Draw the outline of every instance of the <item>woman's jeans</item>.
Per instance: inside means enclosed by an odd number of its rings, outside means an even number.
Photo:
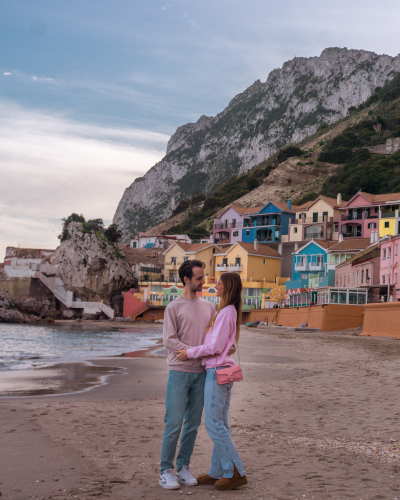
[[[211,467],[208,475],[213,478],[217,479],[234,477],[234,464],[241,476],[245,476],[245,469],[234,444],[232,440],[229,422],[229,410],[232,386],[233,382],[226,384],[218,385],[216,380],[215,369],[211,368],[206,370],[206,377],[204,397],[204,416],[206,429],[214,444],[211,462]]]
[[[184,465],[189,465],[203,410],[204,396],[205,373],[198,373],[182,372],[170,370],[169,373],[166,396],[166,411],[164,420],[165,424],[162,446],[160,468],[162,472],[167,469],[173,468],[173,461],[175,456],[178,438],[184,421],[179,450],[176,462],[178,472]]]

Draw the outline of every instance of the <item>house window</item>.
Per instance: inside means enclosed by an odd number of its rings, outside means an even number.
[[[344,275],[343,281],[343,285],[345,288],[346,284],[346,275]]]
[[[211,260],[210,258],[210,266],[212,266],[213,262],[212,258]]]
[[[246,230],[246,236],[249,236],[250,234],[250,230]]]
[[[388,250],[388,258],[391,258],[391,247],[389,247]]]
[[[355,285],[355,274],[353,271],[353,285]]]
[[[382,283],[385,284],[385,275],[382,275]]]
[[[266,259],[263,259],[263,264],[266,264]]]
[[[395,279],[395,284],[397,284],[397,273],[396,272],[394,277]]]
[[[294,229],[294,233],[297,233],[298,229],[296,226]]]
[[[176,257],[171,257],[171,264],[176,264]]]
[[[300,279],[308,279],[308,274],[300,274]]]
[[[184,257],[183,258],[183,262],[187,262],[188,261],[188,257],[186,256]]]
[[[385,221],[384,226],[385,228],[389,228],[389,221]]]
[[[313,222],[318,222],[318,212],[314,213],[313,214]]]
[[[234,231],[233,234],[234,237],[237,237],[238,235],[238,231]]]
[[[337,276],[337,281],[336,279],[337,283],[336,283],[338,287],[339,285],[339,276]]]
[[[398,244],[396,244],[395,249],[395,255],[398,255]]]
[[[386,259],[386,249],[383,249],[383,259]]]
[[[209,288],[208,293],[216,293],[216,289],[214,288]]]
[[[236,226],[236,219],[232,219],[232,227],[235,228]]]
[[[336,222],[334,225],[334,233],[338,233],[338,226],[339,226]]]
[[[235,266],[240,266],[241,264],[241,259],[240,257],[236,257],[235,260]]]
[[[360,271],[357,271],[357,284],[360,284]]]
[[[342,275],[340,275],[340,286],[342,286]]]
[[[368,226],[369,229],[374,229],[376,228],[376,224],[374,221],[373,223],[369,223]]]
[[[244,288],[243,291],[243,296],[254,297],[260,297],[261,295],[261,289],[249,288]]]
[[[361,273],[361,284],[363,284],[364,280],[364,270],[362,270]]]

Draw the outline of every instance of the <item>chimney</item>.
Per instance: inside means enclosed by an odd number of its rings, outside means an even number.
[[[341,206],[342,202],[342,198],[340,193],[338,193],[337,196],[337,205],[340,206]]]
[[[256,238],[254,241],[254,250],[257,251],[258,251],[258,241]]]
[[[338,239],[339,243],[343,241],[343,234],[340,234]]]
[[[287,201],[287,209],[290,210],[291,210],[292,204],[290,197]]]
[[[371,231],[370,239],[370,243],[374,243],[375,241],[375,232],[373,231]]]

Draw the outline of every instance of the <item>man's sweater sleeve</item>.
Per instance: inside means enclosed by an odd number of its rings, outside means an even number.
[[[165,310],[164,316],[163,333],[163,339],[164,347],[170,351],[186,350],[192,347],[185,344],[180,341],[177,334],[178,330],[178,326],[175,309],[167,306]]]

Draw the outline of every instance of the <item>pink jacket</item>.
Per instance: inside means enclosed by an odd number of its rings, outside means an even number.
[[[234,342],[236,333],[236,327],[237,313],[234,305],[229,305],[220,311],[215,321],[214,326],[206,335],[204,344],[200,346],[191,348],[187,350],[187,354],[188,358],[199,358],[211,355],[217,354],[217,356],[212,358],[203,359],[201,363],[207,369],[222,366],[235,366],[235,362],[231,357],[227,356],[227,353]]]

